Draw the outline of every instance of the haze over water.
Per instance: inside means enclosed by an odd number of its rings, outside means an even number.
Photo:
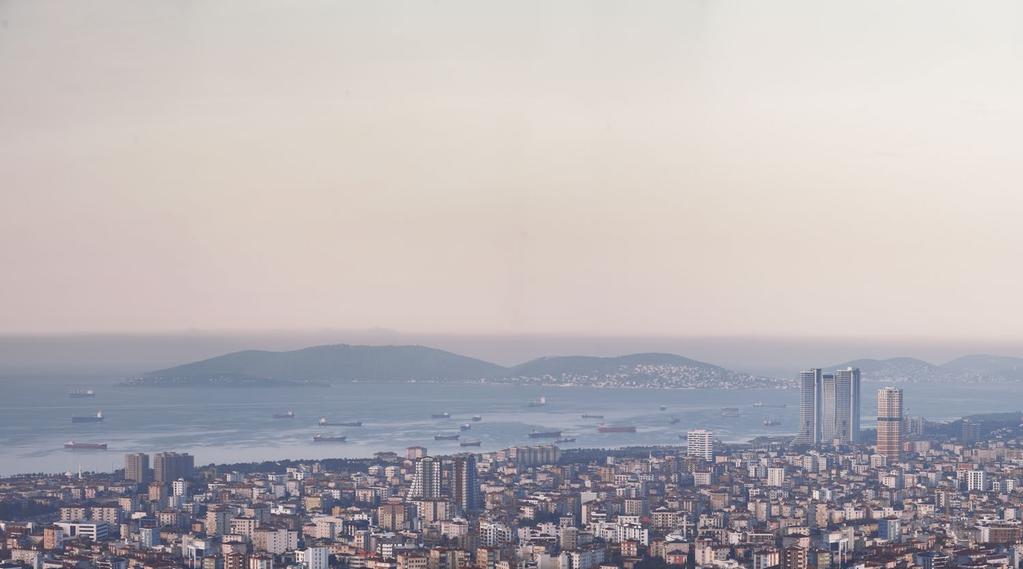
[[[330,388],[207,388],[197,389],[116,387],[111,380],[91,384],[99,393],[92,399],[68,399],[67,390],[72,387],[57,381],[24,381],[7,382],[0,408],[0,475],[30,472],[64,472],[78,469],[109,471],[123,467],[123,453],[174,450],[194,453],[199,464],[259,461],[290,458],[367,457],[378,451],[402,451],[408,446],[421,445],[437,453],[495,450],[513,445],[552,443],[551,439],[529,439],[530,430],[559,429],[577,441],[561,447],[604,447],[638,445],[680,445],[679,435],[692,428],[711,428],[719,439],[736,442],[762,435],[794,434],[797,426],[797,390],[670,390],[571,388],[452,384],[340,384]],[[975,413],[1016,410],[1016,388],[1010,385],[928,386],[913,384],[905,386],[908,412],[935,420]],[[583,414],[604,414],[604,423],[636,425],[636,434],[597,434],[598,419],[581,419]],[[462,435],[463,440],[480,439],[481,447],[461,448],[456,441],[434,441],[434,434],[457,432],[466,421],[473,427]],[[877,384],[863,383],[863,427],[873,428],[873,394]],[[71,439],[82,442],[106,442],[108,451],[67,451],[61,445]],[[70,416],[93,414],[101,408],[107,420],[99,424],[71,424]],[[364,420],[364,427],[317,427],[320,415],[335,421]],[[312,443],[314,433],[348,435],[347,443]],[[722,407],[739,407],[739,418],[722,417]],[[528,407],[528,403],[541,395],[547,396],[547,407]],[[295,420],[273,419],[272,414],[294,410]],[[450,420],[431,419],[432,413],[451,412]],[[763,419],[779,419],[780,426],[763,427]],[[469,419],[478,413],[484,420],[476,424]]]

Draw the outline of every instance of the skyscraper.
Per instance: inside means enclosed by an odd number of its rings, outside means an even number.
[[[842,444],[859,442],[861,401],[860,388],[860,369],[852,367],[832,373],[824,373],[818,368],[813,368],[800,373],[800,430],[795,440],[796,444],[813,445],[837,443]]]
[[[408,497],[411,498],[423,498],[427,499],[438,498],[441,496],[441,462],[429,456],[424,456],[416,461],[414,475]]]
[[[477,477],[477,469],[475,455],[467,454],[454,457],[453,474],[453,500],[461,509],[463,513],[474,512],[478,510],[480,505],[479,483]]]
[[[821,435],[820,430],[821,421],[818,415],[820,408],[822,373],[820,368],[813,368],[800,373],[800,430],[795,440],[796,444],[815,445],[819,444]]]
[[[133,481],[139,483],[146,483],[150,481],[149,458],[147,454],[143,453],[131,453],[125,455],[125,461],[124,476],[125,480]]]
[[[699,457],[711,462],[714,458],[713,439],[713,432],[701,429],[687,432],[687,455]]]
[[[860,423],[860,369],[850,367],[843,370],[834,371],[835,393],[835,424],[836,438],[843,443],[855,443],[859,441]]]
[[[820,429],[820,442],[824,444],[828,444],[834,441],[838,437],[836,420],[838,411],[837,406],[837,388],[834,373],[826,373],[822,375],[821,398],[819,401],[820,407],[818,414],[821,422]]]
[[[891,462],[896,462],[900,459],[902,442],[902,419],[903,407],[902,390],[894,387],[886,387],[879,390],[877,396],[877,453],[886,456]]]

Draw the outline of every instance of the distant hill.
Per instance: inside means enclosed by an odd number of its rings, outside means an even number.
[[[827,368],[830,371],[851,367],[860,368],[863,379],[871,381],[898,383],[905,382],[949,381],[948,373],[937,366],[923,360],[909,357],[898,357],[887,359],[861,359],[848,362]]]
[[[673,354],[659,353],[641,353],[615,357],[569,356],[544,357],[513,367],[508,371],[507,376],[521,382],[556,383],[581,385],[655,387],[767,387],[788,385],[788,381],[754,376],[728,370],[722,367]]]
[[[126,383],[139,386],[226,385],[258,386],[301,383],[316,385],[337,381],[484,381],[497,383],[581,385],[631,387],[713,387],[717,388],[790,387],[793,381],[758,377],[672,354],[646,353],[612,357],[566,356],[541,358],[510,368],[444,351],[421,346],[373,346],[329,345],[290,351],[243,351],[148,373]]]
[[[881,360],[875,359],[861,359],[834,366],[829,370],[842,369],[850,367],[859,368],[862,373],[882,373],[890,371],[908,371],[931,372],[937,369],[935,365],[920,359],[908,357],[899,357]]]
[[[950,361],[942,365],[942,369],[967,377],[974,377],[999,378],[1005,380],[1018,381],[1023,380],[1023,358],[982,354],[975,354],[961,357]]]
[[[864,380],[897,383],[902,382],[932,382],[936,383],[949,382],[984,382],[1023,381],[1023,359],[1013,357],[985,355],[970,355],[958,358],[941,365],[936,365],[916,358],[902,357],[881,360],[873,359],[860,359],[827,368],[829,370],[859,367]]]
[[[614,357],[578,356],[562,356],[542,357],[510,368],[509,375],[533,377],[540,376],[559,376],[568,374],[583,375],[597,375],[615,372],[624,367],[647,366],[684,366],[724,373],[728,373],[724,368],[673,354],[659,353],[640,353]]]
[[[300,381],[325,382],[340,380],[396,381],[421,380],[464,380],[490,377],[504,373],[506,368],[488,362],[422,346],[373,346],[327,345],[291,351],[242,351],[149,373],[135,383],[151,385],[173,385],[215,383],[291,382]]]
[[[442,350],[417,345],[371,346],[342,344],[319,346],[290,351],[241,351],[156,371],[128,380],[126,384],[144,386],[191,386],[214,385],[250,386],[293,385],[325,385],[335,381],[407,382],[412,381],[460,382],[471,381],[541,385],[579,385],[605,387],[700,388],[787,388],[796,386],[795,378],[775,378],[750,375],[671,353],[638,353],[613,357],[573,356],[542,357],[510,368]],[[860,359],[825,368],[831,370],[858,367],[867,381],[886,382],[979,383],[1023,381],[1023,358],[982,354],[959,357],[940,366],[912,357],[881,359]]]

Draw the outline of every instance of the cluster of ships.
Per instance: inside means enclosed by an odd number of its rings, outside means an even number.
[[[462,433],[472,430],[472,422],[479,422],[483,420],[482,415],[472,415],[471,422],[460,424],[459,432],[435,434],[434,441],[458,441],[461,447],[480,447],[481,441],[477,439],[461,439]],[[577,440],[573,437],[564,435],[561,430],[533,430],[527,435],[532,439],[553,439],[557,443],[571,443]],[[636,433],[638,429],[634,425],[612,424],[600,422],[595,430],[599,433]],[[332,420],[325,417],[319,417],[317,425],[321,427],[363,427],[362,420]],[[79,442],[72,440],[64,444],[66,449],[107,450],[107,443]],[[312,441],[316,443],[340,443],[347,442],[347,435],[317,433],[312,436]],[[105,419],[101,410],[92,415],[76,415],[71,417],[72,423],[101,423]],[[68,396],[75,399],[91,398],[97,396],[93,389],[80,390],[69,391]],[[740,417],[740,409],[735,407],[721,408],[721,417]],[[272,418],[276,420],[291,420],[297,417],[291,409],[283,413],[273,413]],[[548,404],[546,398],[542,396],[529,402],[528,408],[544,407]],[[752,405],[757,408],[785,408],[786,404],[765,404],[758,401]],[[580,418],[603,421],[605,417],[601,414],[583,413]],[[762,426],[769,427],[779,425],[779,420],[769,417],[762,421]],[[432,419],[450,419],[452,415],[448,412],[430,414]],[[681,421],[676,417],[671,417],[668,424],[676,424]],[[666,411],[668,407],[661,404],[659,411]]]

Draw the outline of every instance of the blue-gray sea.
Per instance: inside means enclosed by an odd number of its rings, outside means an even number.
[[[793,434],[797,426],[797,390],[662,390],[462,384],[406,383],[384,384],[348,383],[326,388],[124,388],[112,380],[87,383],[8,377],[0,381],[0,475],[83,470],[111,471],[122,466],[124,452],[190,451],[199,464],[307,458],[366,457],[378,451],[403,451],[407,446],[424,445],[433,454],[490,450],[549,441],[528,438],[531,430],[556,429],[577,440],[561,447],[612,447],[632,445],[680,444],[679,435],[692,428],[708,428],[724,441],[742,441],[761,435]],[[934,420],[957,418],[965,414],[1017,410],[1019,387],[1010,384],[933,386],[905,385],[908,413]],[[876,383],[863,382],[862,427],[874,427]],[[436,433],[454,433],[466,422],[473,426],[460,439],[480,439],[481,447],[461,448],[458,441],[434,441]],[[108,444],[107,451],[65,450],[63,444],[70,440]],[[600,434],[596,431],[599,423],[636,426],[637,433]],[[335,421],[363,420],[363,427],[319,427],[316,422],[321,415]],[[71,416],[94,414],[101,409],[106,419],[98,424],[72,424]],[[347,435],[346,443],[313,443],[315,433]],[[87,399],[69,399],[70,389],[92,387],[98,395]],[[723,407],[739,408],[739,417],[721,416]],[[529,407],[529,401],[545,396],[546,407]],[[294,411],[295,419],[273,419],[273,414]],[[450,419],[431,419],[432,413],[451,413]],[[582,414],[604,415],[604,419],[583,419]],[[764,419],[780,421],[776,426],[764,427]],[[482,415],[483,421],[471,422],[472,415]]]

